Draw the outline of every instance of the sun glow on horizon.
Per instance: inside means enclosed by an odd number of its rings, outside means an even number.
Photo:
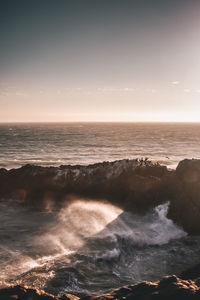
[[[152,123],[156,122],[161,123],[200,123],[200,115],[196,112],[190,112],[188,113],[184,112],[177,114],[176,112],[166,113],[161,112],[159,113],[142,112],[144,113],[140,113],[132,114],[134,113],[111,114],[80,114],[72,115],[74,114],[65,115],[61,115],[58,119],[58,116],[39,116],[41,117],[35,116],[34,118],[28,117],[22,120],[14,118],[6,119],[5,120],[1,119],[0,123],[59,123],[63,123],[72,122],[79,123],[95,122],[99,123],[104,122],[124,123],[129,122],[139,122],[143,123],[148,122]]]
[[[1,49],[0,62],[1,66],[0,79],[0,122],[200,122],[200,87],[199,83],[200,73],[200,37],[199,33],[200,17],[200,2],[183,0],[163,1],[159,4],[154,0],[144,3],[136,1],[86,1],[57,1],[49,0],[48,6],[37,0],[31,6],[24,0],[20,0],[21,6],[16,3],[6,3],[2,10],[3,18],[0,18],[1,41]]]

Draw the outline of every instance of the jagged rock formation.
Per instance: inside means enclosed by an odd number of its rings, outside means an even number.
[[[7,287],[0,290],[0,299],[5,300],[17,299],[20,300],[54,300],[79,300],[77,299],[86,300],[104,300],[108,299],[129,300],[150,300],[157,299],[162,300],[195,299],[200,299],[200,279],[193,280],[184,280],[179,278],[175,276],[167,276],[159,281],[153,283],[151,282],[143,282],[138,284],[126,286],[117,289],[109,293],[103,295],[97,296],[85,296],[80,298],[73,295],[67,294],[60,296],[55,296],[36,289],[31,289],[25,286],[21,286]]]
[[[126,286],[115,290],[110,293],[104,295],[98,296],[94,296],[82,298],[84,300],[96,300],[117,299],[121,300],[123,299],[132,300],[130,299],[137,300],[151,300],[156,299],[163,300],[194,299],[200,299],[200,295],[199,280],[193,281],[188,281],[180,279],[175,276],[167,276],[157,282],[151,283],[153,282],[143,282],[139,284]]]
[[[124,160],[112,162],[107,162],[86,166],[64,166],[47,168],[43,167],[27,165],[18,169],[7,170],[5,169],[0,169],[0,198],[9,199],[14,199],[37,209],[43,209],[51,204],[51,207],[57,207],[62,206],[63,202],[71,200],[71,194],[83,197],[99,199],[104,199],[127,210],[142,214],[159,204],[169,201],[170,203],[168,217],[181,226],[189,233],[196,234],[200,234],[200,160],[184,160],[180,162],[176,170],[169,170],[164,166],[157,164],[153,164],[147,160]]]
[[[69,195],[73,194],[98,199],[105,199],[124,208],[146,211],[149,206],[155,206],[155,200],[150,195],[152,190],[156,190],[161,178],[166,174],[170,173],[165,166],[156,165],[144,160],[120,160],[122,161],[107,162],[86,166],[64,166],[47,168],[43,167],[27,165],[18,169],[13,169],[8,171],[4,169],[0,169],[0,198],[11,198],[39,208],[44,208],[47,202],[51,202],[58,205],[70,198]]]
[[[169,218],[173,219],[176,223],[183,227],[187,232],[194,234],[200,234],[200,160],[195,159],[191,160],[186,159],[181,161],[177,167],[174,180],[174,186],[172,196],[170,203],[170,208],[168,214]]]
[[[70,294],[66,294],[60,297],[52,295],[41,290],[30,288],[26,287],[28,286],[22,286],[19,285],[15,286],[8,286],[0,289],[0,299],[3,300],[54,300],[79,300],[79,298],[75,296]]]

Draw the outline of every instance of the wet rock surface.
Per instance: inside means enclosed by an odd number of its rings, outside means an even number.
[[[139,284],[123,287],[113,291],[113,292],[101,296],[93,297],[86,297],[82,299],[87,300],[92,300],[96,299],[100,300],[113,299],[137,299],[135,300],[144,299],[148,300],[153,299],[199,299],[200,295],[200,290],[198,286],[198,281],[190,281],[182,280],[175,276],[167,276],[157,282],[151,283],[153,282],[143,282]]]
[[[0,290],[0,299],[5,300],[17,299],[28,300],[52,299],[61,300],[79,300],[77,299],[86,300],[91,300],[122,299],[126,300],[134,299],[138,300],[143,299],[149,300],[154,299],[200,299],[200,279],[192,280],[184,280],[177,277],[173,275],[174,276],[166,276],[159,281],[153,283],[151,282],[143,282],[138,284],[126,286],[117,289],[109,293],[103,295],[97,296],[84,296],[80,298],[74,295],[67,294],[60,296],[55,296],[36,289],[31,289],[25,286],[21,286],[5,287]]]
[[[136,203],[138,199],[143,197],[146,202],[146,206],[150,206],[152,201],[148,196],[149,191],[156,189],[162,177],[170,172],[163,166],[155,165],[148,161],[144,160],[120,160],[122,161],[107,162],[86,166],[64,166],[47,168],[43,167],[27,165],[18,169],[13,169],[8,171],[4,169],[0,169],[0,198],[12,198],[38,208],[45,208],[47,202],[51,202],[57,206],[61,203],[68,200],[68,196],[72,194],[96,198],[102,198],[124,207],[131,208],[132,204]],[[135,205],[134,209],[143,210],[142,205]]]
[[[168,217],[184,228],[185,231],[192,234],[200,234],[200,160],[195,159],[191,160],[186,159],[181,161],[177,167],[176,172],[174,178],[174,186],[172,191],[172,195],[170,203],[170,208],[168,213]]]
[[[51,299],[60,300],[78,300],[79,298],[73,295],[69,294],[62,295],[61,297],[52,295],[41,290],[30,288],[26,287],[28,286],[22,286],[18,285],[16,286],[5,287],[1,289],[0,290],[0,299],[3,300],[15,300],[13,299],[20,300],[32,300],[36,299],[41,300],[45,299],[46,300],[53,300]]]

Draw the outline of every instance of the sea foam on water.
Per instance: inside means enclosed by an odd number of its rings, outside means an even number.
[[[2,283],[18,283],[45,289],[56,294],[61,292],[82,292],[95,293],[103,292],[121,285],[146,280],[157,280],[162,276],[170,273],[172,267],[178,271],[182,270],[180,260],[185,259],[185,265],[194,263],[198,258],[199,248],[184,244],[181,239],[187,239],[186,233],[167,218],[168,203],[158,206],[153,210],[142,216],[137,215],[130,212],[125,212],[119,208],[104,201],[74,197],[71,201],[58,211],[53,211],[45,213],[36,212],[17,206],[9,211],[9,207],[4,204],[1,211],[2,216],[7,225],[1,238],[2,242],[0,253],[2,258],[0,279]],[[176,249],[181,249],[181,256]],[[188,255],[188,251],[193,255],[191,261],[191,255]]]

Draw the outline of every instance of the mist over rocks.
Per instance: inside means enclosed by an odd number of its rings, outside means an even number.
[[[98,163],[86,166],[73,166],[69,165],[57,167],[43,167],[31,165],[26,165],[20,168],[8,170],[4,169],[0,169],[0,199],[13,199],[25,205],[30,206],[35,209],[54,209],[58,208],[77,197],[83,197],[89,199],[105,200],[125,210],[140,214],[144,214],[149,210],[160,204],[170,201],[168,216],[177,224],[183,227],[184,230],[192,234],[200,234],[200,160],[194,159],[187,159],[180,162],[175,170],[171,170],[166,167],[158,164],[154,164],[147,160],[129,160],[125,159],[120,161]]]

